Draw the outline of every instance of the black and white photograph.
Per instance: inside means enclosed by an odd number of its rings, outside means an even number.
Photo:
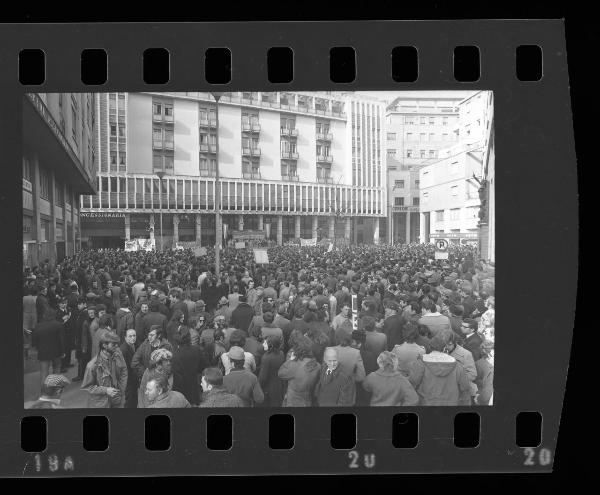
[[[245,407],[493,406],[494,402],[495,282],[495,168],[493,91],[480,90],[407,91],[27,93],[23,98],[23,181],[23,400],[25,409]]]

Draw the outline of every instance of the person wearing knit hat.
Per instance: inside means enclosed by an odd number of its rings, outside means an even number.
[[[169,391],[172,387],[173,381],[171,361],[173,356],[170,350],[164,348],[160,348],[153,351],[150,355],[150,365],[143,373],[138,391],[138,408],[146,408],[150,406],[150,402],[146,395],[147,383],[157,375],[163,375],[167,380],[169,384]]]
[[[65,387],[71,383],[64,375],[54,374],[50,374],[45,379],[42,385],[40,398],[28,407],[26,409],[60,409],[64,408],[60,405],[61,397]]]

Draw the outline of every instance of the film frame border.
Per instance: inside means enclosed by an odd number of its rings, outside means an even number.
[[[329,444],[329,417],[341,409],[218,411],[233,416],[234,448],[222,453],[207,450],[201,436],[191,435],[188,424],[201,430],[207,416],[215,412],[171,410],[172,449],[161,453],[145,451],[142,420],[148,411],[101,411],[110,420],[111,444],[106,453],[85,452],[81,443],[81,423],[88,410],[45,411],[48,424],[48,445],[43,455],[71,456],[75,467],[68,475],[140,473],[139,466],[161,474],[221,473],[225,454],[230,473],[267,474],[275,464],[288,473],[343,473],[551,471],[552,464],[526,464],[527,456],[514,442],[514,418],[519,411],[540,411],[543,415],[542,447],[555,452],[570,349],[569,334],[564,329],[573,327],[576,290],[577,221],[575,152],[569,103],[547,107],[548,102],[570,102],[563,21],[352,21],[328,22],[153,24],[66,25],[4,25],[0,31],[0,67],[16,68],[19,49],[42,47],[46,54],[46,81],[42,86],[21,87],[15,72],[3,69],[0,80],[2,90],[2,141],[8,163],[21,161],[21,99],[25,92],[127,91],[244,90],[369,90],[482,89],[494,91],[496,150],[502,164],[496,176],[500,197],[512,198],[496,212],[498,264],[509,269],[497,272],[499,301],[513,301],[513,314],[522,320],[516,325],[499,315],[515,332],[500,337],[500,371],[495,377],[496,401],[493,407],[457,408],[353,408],[358,423],[357,453],[378,455],[375,467],[351,470],[347,451],[334,451]],[[523,254],[501,234],[514,236],[537,249],[529,253],[535,276],[542,286],[549,280],[540,261],[559,258],[562,264],[553,275],[573,290],[572,296],[554,301],[573,309],[528,326],[528,309],[510,294],[511,279],[526,266]],[[2,464],[8,476],[30,473],[33,456],[20,450],[20,418],[33,415],[22,408],[21,393],[6,400],[6,410],[1,412]],[[210,87],[204,80],[202,63],[186,64],[186,60],[201,61],[204,49],[224,45],[232,51],[232,81],[226,86]],[[506,356],[522,364],[521,374],[538,370],[541,357],[525,352],[525,344],[537,343],[546,338],[545,359],[557,364],[535,385],[536,395],[517,387]],[[148,47],[166,47],[171,53],[170,81],[164,85],[145,85],[142,80],[141,53]],[[481,74],[477,83],[458,83],[452,75],[452,46],[476,44],[480,48]],[[101,86],[84,86],[80,79],[80,57],[82,49],[103,47],[109,55],[108,82]],[[520,45],[540,45],[544,53],[544,77],[537,83],[520,82],[515,75],[515,48]],[[268,448],[268,416],[277,413],[294,413],[297,434],[294,449],[286,453]],[[289,84],[269,84],[266,75],[266,51],[272,46],[290,46],[294,51],[294,81]],[[479,412],[482,433],[477,449],[458,449],[453,445],[451,420],[457,412]],[[396,83],[391,79],[390,53],[395,46],[417,46],[419,59],[419,79],[414,83]],[[357,76],[352,83],[336,84],[329,80],[328,50],[335,46],[353,46],[356,51]],[[395,449],[391,444],[391,418],[398,412],[416,412],[419,416],[419,445],[414,449]],[[0,364],[4,376],[14,377],[22,384],[20,336],[14,335]],[[20,280],[20,234],[2,263],[10,279]],[[18,208],[21,192],[7,181],[2,186],[4,208]],[[531,202],[529,184],[542,178],[546,195]],[[570,235],[574,244],[545,245],[540,240],[558,236]],[[534,306],[542,294],[521,288],[520,297]],[[5,227],[19,233],[20,215],[8,217]],[[165,464],[166,455],[179,457],[180,465]],[[133,453],[138,465],[119,465]],[[303,41],[307,27],[315,44]],[[552,215],[553,222],[540,224],[539,219]],[[250,459],[260,460],[261,467],[250,466]],[[544,174],[552,164],[555,175]],[[560,192],[562,201],[549,200]],[[515,225],[514,218],[522,218],[521,225]],[[138,434],[130,422],[140,425]],[[260,29],[262,40],[253,35]],[[523,182],[510,181],[517,175]]]

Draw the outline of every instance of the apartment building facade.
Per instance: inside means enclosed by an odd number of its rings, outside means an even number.
[[[24,96],[23,107],[23,154],[22,161],[23,179],[22,183],[23,205],[23,262],[25,266],[35,266],[47,259],[54,263],[77,252],[81,246],[80,196],[95,193],[96,161],[97,155],[96,144],[97,140],[95,112],[96,96],[92,93],[29,93]]]
[[[188,92],[184,93],[110,93],[98,95],[100,153],[97,180],[98,194],[82,198],[83,238],[89,247],[121,247],[125,239],[160,236],[158,221],[161,210],[164,247],[168,247],[179,241],[194,241],[206,246],[215,244],[215,196],[219,190],[223,224],[228,232],[259,231],[280,244],[296,238],[343,238],[361,242],[379,242],[379,224],[386,214],[386,176],[383,170],[385,106],[380,101],[351,95],[340,96],[321,93],[278,93],[240,92],[223,94],[217,103],[210,93]],[[217,165],[220,185],[216,183]]]

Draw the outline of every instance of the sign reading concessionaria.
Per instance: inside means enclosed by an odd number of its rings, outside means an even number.
[[[104,219],[109,218],[125,218],[125,214],[124,213],[102,212],[82,212],[81,214],[81,218],[89,219],[90,218],[100,218]]]

